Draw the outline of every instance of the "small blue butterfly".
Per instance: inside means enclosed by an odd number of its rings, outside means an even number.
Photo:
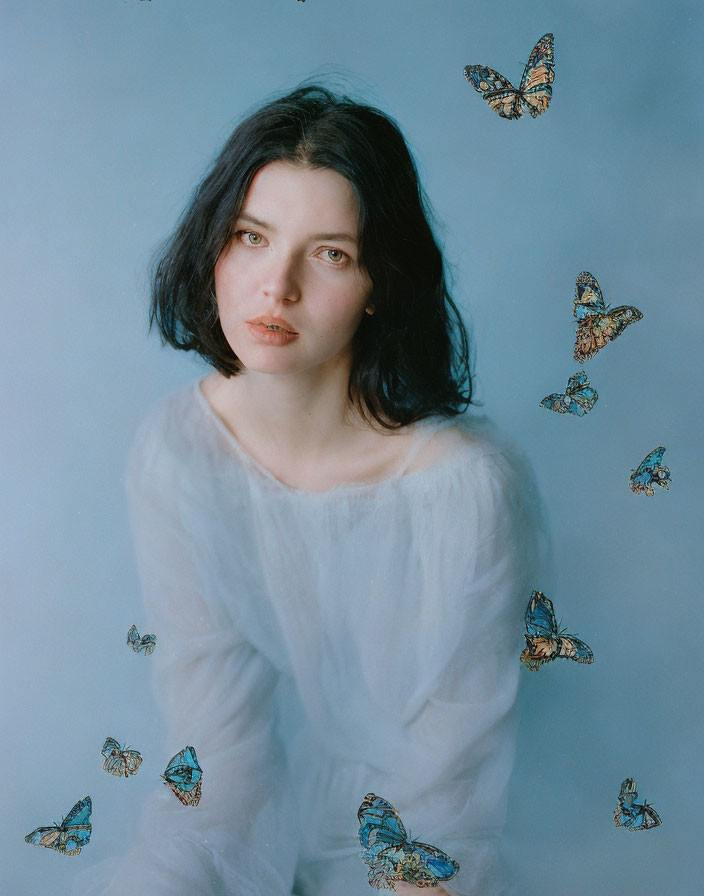
[[[136,773],[143,760],[141,755],[138,751],[121,747],[119,743],[111,737],[107,737],[100,753],[106,758],[103,764],[103,769],[111,775],[128,777]]]
[[[580,663],[593,664],[593,653],[588,645],[571,634],[566,634],[564,630],[558,631],[552,602],[541,592],[533,590],[525,615],[526,632],[525,637],[527,645],[521,653],[520,659],[528,669],[535,671],[543,664],[559,658],[568,658]]]
[[[649,496],[655,495],[652,485],[656,484],[669,490],[668,483],[671,479],[669,468],[661,463],[666,448],[658,447],[648,454],[635,470],[631,474],[629,483],[631,491],[635,494],[645,494]]]
[[[132,625],[127,634],[127,644],[131,646],[136,653],[143,649],[146,655],[150,655],[154,650],[157,640],[156,636],[152,634],[145,635],[140,638],[140,636],[135,625]]]
[[[54,849],[65,855],[77,855],[81,852],[81,848],[89,842],[91,834],[91,828],[90,817],[92,809],[91,797],[89,796],[76,803],[61,823],[46,827],[39,827],[25,837],[25,842]]]
[[[170,760],[162,777],[179,800],[186,806],[197,806],[201,798],[202,778],[202,770],[198,763],[195,750],[192,746],[187,746]]]
[[[554,393],[546,397],[540,402],[540,406],[561,414],[570,413],[582,417],[590,411],[598,399],[598,394],[595,389],[591,387],[586,373],[582,371],[570,376],[565,394]]]
[[[390,803],[372,793],[367,793],[357,813],[360,824],[359,837],[363,849],[362,857],[369,866],[369,883],[373,888],[395,890],[393,881],[408,881],[421,888],[435,886],[440,882],[449,880],[457,874],[460,868],[459,863],[437,848],[408,838],[400,816]]]
[[[614,820],[617,827],[622,826],[632,831],[649,829],[657,826],[662,823],[658,813],[645,800],[642,804],[636,804],[634,800],[638,797],[635,780],[631,778],[627,778],[622,782],[617,807],[614,811]]]

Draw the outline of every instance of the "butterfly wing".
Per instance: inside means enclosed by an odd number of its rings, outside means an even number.
[[[107,737],[102,748],[101,753],[106,759],[110,757],[115,751],[119,752],[121,748],[119,744],[115,739],[111,737]]]
[[[555,412],[562,414],[570,412],[571,399],[567,395],[559,393],[552,393],[552,394],[542,399],[540,403],[540,406]]]
[[[156,645],[157,639],[154,634],[149,634],[142,637],[140,641],[140,645],[138,649],[144,649],[145,655],[146,656],[150,655],[153,651]]]
[[[436,847],[413,840],[406,849],[404,859],[399,870],[402,880],[411,882],[421,888],[435,886],[440,882],[449,880],[458,873],[460,866],[458,862]]]
[[[634,779],[628,777],[622,783],[617,807],[614,811],[614,817],[615,825],[625,827],[629,830],[643,830],[658,826],[662,823],[658,813],[645,800],[642,805],[635,802],[638,796]]]
[[[550,637],[532,637],[525,634],[526,646],[520,656],[520,660],[526,667],[532,671],[538,670],[541,665],[554,659],[558,648],[557,640]]]
[[[552,602],[541,592],[534,590],[531,595],[525,614],[526,633],[534,637],[557,636],[557,625]]]
[[[139,634],[135,625],[132,625],[127,634],[127,644],[132,647],[135,652],[138,652],[140,648],[140,638]]]
[[[603,313],[593,313],[579,320],[575,343],[574,358],[582,364],[593,358],[607,343],[616,339],[627,326],[642,319],[643,315],[639,310],[632,306],[621,306]]]
[[[551,100],[552,90],[551,84],[554,80],[554,35],[548,32],[537,42],[530,55],[521,79],[518,91],[518,98],[530,115],[534,118],[546,111]]]
[[[598,399],[598,393],[590,384],[586,374],[582,371],[573,375],[568,381],[567,394],[571,399],[569,408],[570,412],[579,416],[583,416],[591,410]]]
[[[171,759],[162,777],[176,796],[185,806],[197,806],[201,796],[201,788],[202,770],[198,763],[195,750],[192,746],[187,746]]]
[[[38,828],[24,837],[25,842],[54,849],[65,855],[78,855],[83,847],[89,842],[91,834],[90,816],[92,808],[91,800],[89,796],[74,805],[72,809],[59,825]]]
[[[654,496],[653,484],[657,484],[669,490],[668,482],[671,478],[669,468],[661,462],[666,449],[660,446],[648,454],[631,475],[629,484],[632,491],[636,494],[644,493],[649,496]]]
[[[138,751],[129,749],[122,752],[125,765],[124,775],[127,777],[131,774],[134,776],[142,763],[143,759],[141,755]]]
[[[602,292],[596,279],[591,273],[584,271],[578,275],[576,280],[574,306],[574,315],[579,320],[589,315],[606,312],[607,308],[604,301]]]
[[[483,97],[494,111],[502,117],[509,119],[515,119],[520,117],[522,113],[517,89],[502,75],[491,68],[479,65],[465,66],[464,75],[466,79]]]
[[[571,635],[562,635],[556,639],[557,643],[557,647],[555,657],[568,658],[580,663],[592,664],[594,659],[592,650],[586,643]]]
[[[371,849],[375,854],[390,845],[399,845],[405,842],[407,838],[405,828],[398,813],[390,803],[372,793],[368,793],[364,798],[357,813],[360,824],[359,835],[361,845],[365,850]]]

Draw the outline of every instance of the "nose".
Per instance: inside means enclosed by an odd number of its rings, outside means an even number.
[[[276,254],[272,252],[266,261],[266,265],[263,275],[261,286],[263,294],[269,298],[278,301],[297,301],[300,297],[300,287],[297,260],[293,254],[285,253]]]

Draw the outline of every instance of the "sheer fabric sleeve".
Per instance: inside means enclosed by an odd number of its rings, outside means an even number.
[[[213,580],[201,567],[209,558],[189,524],[189,502],[196,499],[193,477],[199,472],[176,462],[164,445],[160,431],[143,430],[133,449],[127,471],[127,485],[148,630],[157,633],[158,643],[153,656],[155,694],[166,720],[164,768],[170,757],[188,745],[194,746],[203,772],[201,801],[197,807],[183,806],[163,783],[143,809],[138,831],[139,843],[122,861],[102,896],[117,896],[129,892],[144,892],[154,896],[290,896],[297,854],[290,825],[291,812],[280,746],[273,735],[272,699],[278,680],[278,670],[243,638],[218,595],[208,593],[202,582]]]
[[[425,656],[430,683],[424,704],[410,732],[416,747],[415,763],[421,782],[406,813],[433,834],[433,841],[460,863],[459,875],[442,885],[453,896],[498,896],[510,892],[508,880],[503,880],[498,847],[506,810],[506,795],[514,757],[516,726],[515,703],[521,669],[519,657],[523,644],[523,615],[541,563],[546,542],[542,513],[529,466],[523,460],[500,451],[488,454],[472,468],[478,494],[461,526],[466,552],[466,577],[452,616],[453,624],[444,656]]]

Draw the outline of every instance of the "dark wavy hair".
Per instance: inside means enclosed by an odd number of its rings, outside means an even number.
[[[215,263],[228,242],[255,173],[266,164],[280,160],[318,168],[331,168],[345,177],[354,189],[359,207],[360,262],[371,278],[374,315],[364,314],[353,340],[353,359],[347,395],[365,417],[366,410],[386,429],[395,429],[434,414],[450,417],[463,413],[473,401],[468,335],[460,314],[450,296],[444,261],[428,220],[431,214],[410,151],[398,126],[385,113],[314,84],[299,88],[262,106],[238,125],[195,192],[176,229],[157,254],[152,270],[152,297],[150,326],[157,325],[163,341],[181,350],[195,350],[225,376],[237,375],[243,369],[221,330],[213,288]]]

